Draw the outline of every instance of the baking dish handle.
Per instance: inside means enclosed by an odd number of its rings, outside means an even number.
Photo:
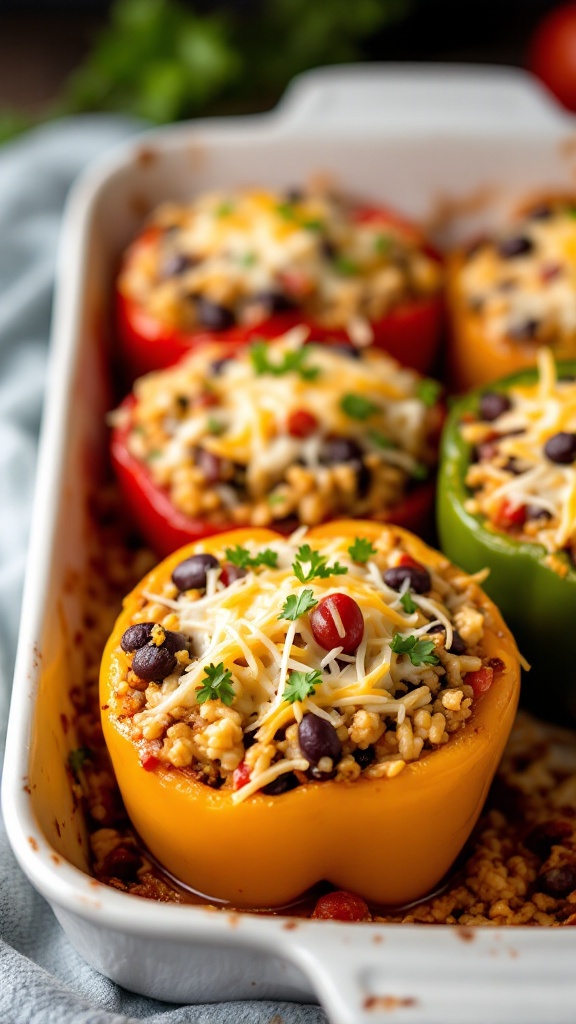
[[[425,1024],[543,1024],[553,1016],[555,1024],[573,1024],[576,989],[571,950],[564,928],[546,936],[547,953],[545,957],[538,929],[499,929],[412,925],[393,926],[333,925],[322,922],[326,935],[303,935],[283,953],[304,970],[332,1024]]]
[[[277,127],[284,132],[334,133],[340,129],[348,135],[372,129],[401,131],[405,133],[448,130],[474,134],[482,132],[514,134],[551,132],[574,127],[574,118],[562,109],[533,75],[519,68],[449,65],[367,64],[315,69],[298,76],[288,88],[277,110]]]

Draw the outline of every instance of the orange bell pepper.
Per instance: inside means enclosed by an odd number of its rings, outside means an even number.
[[[119,640],[138,609],[143,590],[154,591],[167,580],[178,563],[198,550],[212,552],[251,540],[264,545],[277,537],[271,530],[236,530],[184,548],[166,559],[144,579],[127,598],[105,650],[101,670],[101,698],[104,735],[129,816],[145,843],[166,869],[192,889],[240,908],[263,908],[287,905],[323,878],[380,905],[402,905],[425,895],[443,878],[467,840],[478,817],[512,725],[519,693],[519,666],[515,642],[495,606],[473,583],[476,599],[487,615],[483,645],[485,656],[496,659],[492,685],[475,700],[472,718],[443,746],[409,765],[394,779],[308,782],[278,797],[258,793],[235,805],[228,790],[214,790],[176,769],[143,769],[137,748],[110,707],[116,682],[126,674],[126,659]],[[332,536],[377,538],[391,528],[417,561],[456,573],[443,556],[400,528],[361,521],[342,521],[320,526],[307,534],[311,544]]]

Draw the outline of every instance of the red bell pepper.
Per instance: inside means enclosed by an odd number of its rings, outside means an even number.
[[[310,329],[310,340],[320,341],[349,340],[346,329],[326,328],[302,315],[298,310],[276,313],[255,325],[234,327],[215,333],[203,328],[186,331],[168,326],[146,312],[136,300],[125,295],[118,288],[116,294],[116,323],[122,361],[132,378],[173,364],[190,349],[217,338],[234,346],[245,344],[255,337],[273,338],[302,323]],[[400,304],[372,324],[373,344],[387,351],[400,362],[423,373],[429,372],[437,354],[444,318],[443,294],[437,293]],[[440,256],[422,237],[415,227],[387,209],[362,207],[354,215],[359,222],[381,223],[383,230],[391,226],[400,226],[421,243],[423,252],[440,263]],[[158,234],[158,228],[150,228],[143,232],[130,251],[153,244]]]
[[[127,509],[147,542],[160,557],[164,557],[185,544],[237,527],[247,525],[228,522],[220,525],[198,518],[192,518],[179,511],[171,502],[168,491],[155,483],[146,464],[130,453],[127,443],[130,426],[129,415],[126,422],[114,428],[111,441],[111,459]],[[429,480],[419,484],[391,509],[378,516],[378,520],[392,523],[416,533],[426,533],[434,505],[435,481]],[[121,410],[129,413],[136,401],[131,394],[121,405]],[[290,532],[296,526],[273,523],[273,528],[280,532]]]

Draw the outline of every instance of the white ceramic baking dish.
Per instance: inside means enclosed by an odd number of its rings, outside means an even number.
[[[576,164],[574,121],[559,111],[526,74],[504,70],[398,66],[320,70],[297,79],[276,111],[255,117],[202,121],[147,133],[81,177],[69,202],[60,258],[52,353],[34,520],[4,777],[3,804],[9,837],[24,872],[49,902],[73,944],[94,967],[127,988],[165,1000],[199,1002],[238,998],[319,999],[334,1024],[352,1024],[389,1019],[391,1011],[408,1024],[572,1024],[576,1018],[576,929],[510,930],[338,924],[213,912],[199,907],[158,904],[114,891],[88,876],[86,831],[73,804],[65,771],[66,754],[76,744],[65,728],[71,682],[78,667],[72,636],[80,624],[76,582],[86,570],[86,498],[97,477],[105,448],[104,413],[109,405],[107,323],[111,278],[119,253],[154,203],[167,198],[180,199],[206,187],[262,182],[289,187],[320,171],[330,173],[345,187],[367,197],[385,200],[432,224],[437,237],[452,239],[497,218],[503,206],[530,189],[573,187]]]

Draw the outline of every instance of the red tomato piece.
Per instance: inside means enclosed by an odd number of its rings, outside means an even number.
[[[476,671],[467,673],[464,677],[464,683],[472,687],[474,693],[474,697],[477,698],[488,691],[492,685],[494,672],[492,667],[486,666]]]
[[[537,27],[529,45],[528,63],[531,71],[538,76],[564,106],[571,110],[576,110],[576,3],[566,3],[554,9],[546,15]]]
[[[233,772],[233,784],[235,790],[239,790],[250,781],[251,771],[244,760]]]
[[[318,427],[318,420],[312,413],[304,409],[296,409],[288,417],[287,424],[288,432],[292,437],[299,438],[305,438],[311,435]]]
[[[402,553],[398,561],[398,566],[407,566],[427,571],[425,566],[420,563],[407,553]]]
[[[357,922],[371,921],[371,914],[368,906],[362,898],[352,893],[344,891],[336,891],[320,897],[311,916],[315,919],[320,919]]]
[[[148,753],[142,756],[141,761],[141,765],[144,770],[149,771],[153,771],[159,766],[160,762],[159,758],[152,754]]]
[[[504,526],[509,526],[522,525],[526,520],[526,505],[514,505],[507,500],[504,500],[501,505],[497,513],[496,522]]]

